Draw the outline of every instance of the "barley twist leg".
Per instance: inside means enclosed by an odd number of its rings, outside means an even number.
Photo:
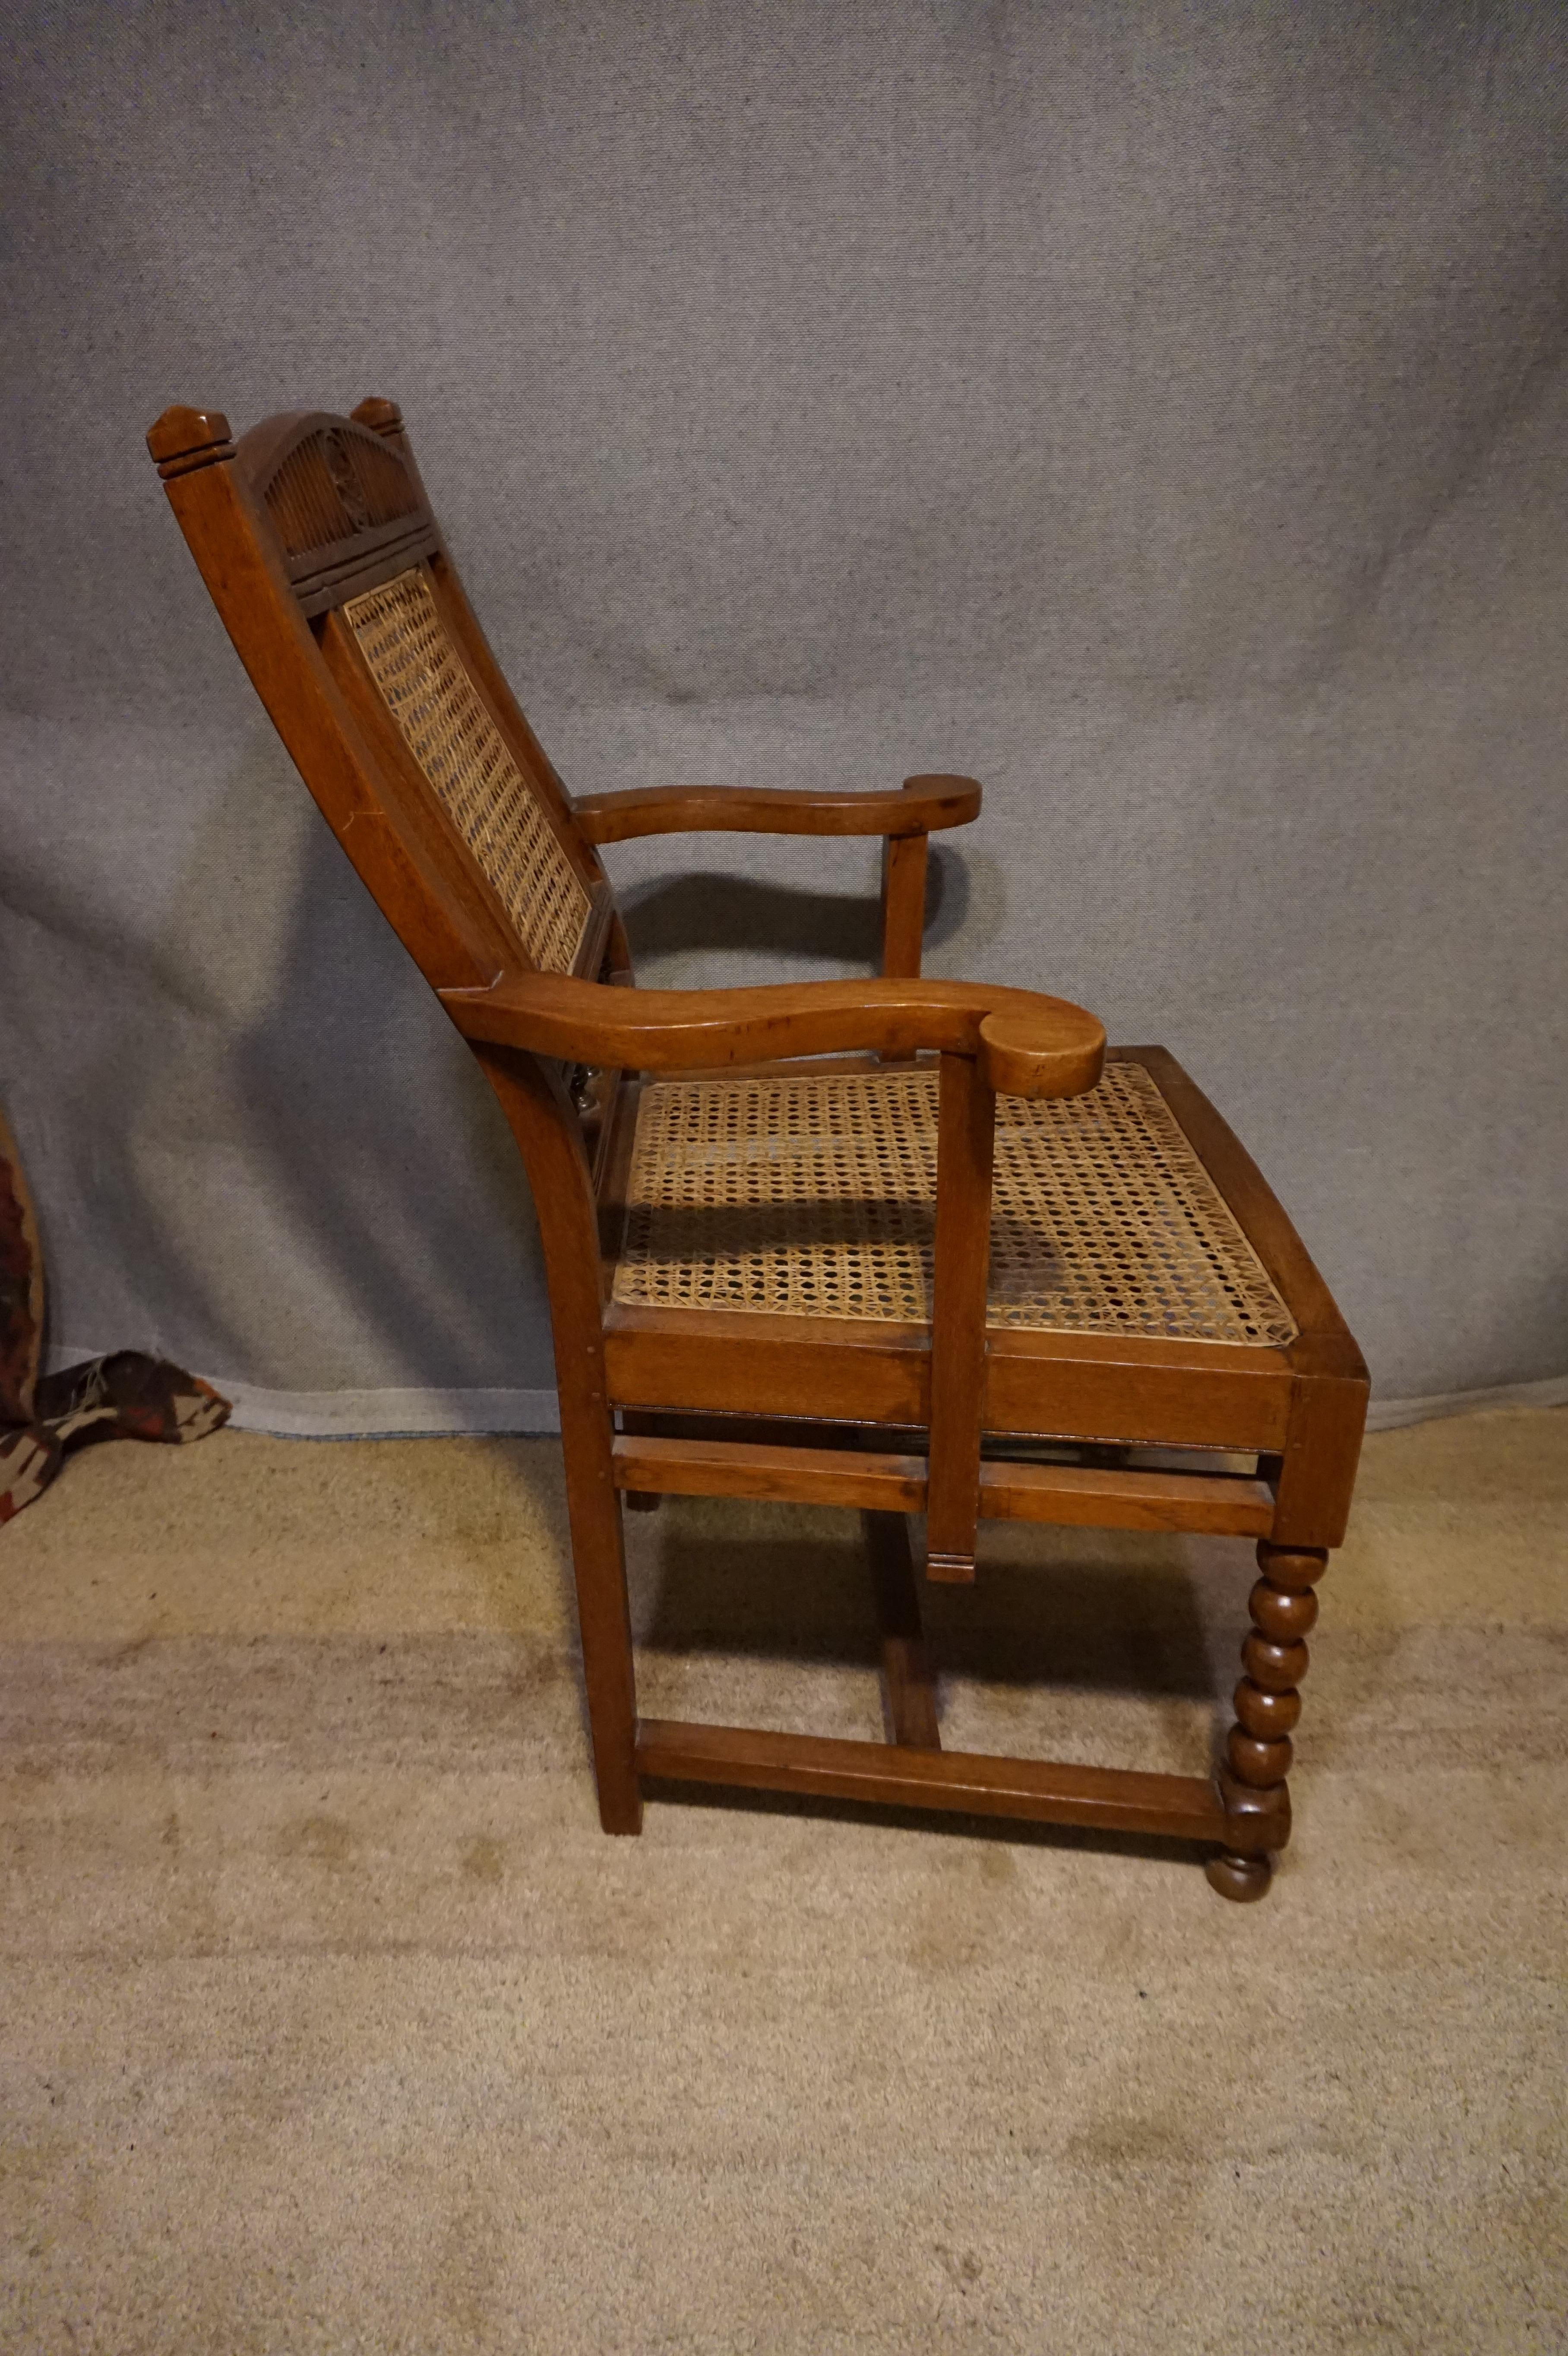
[[[1309,1660],[1305,1638],[1316,1622],[1319,1604],[1313,1588],[1327,1568],[1327,1550],[1279,1547],[1265,1539],[1257,1546],[1260,1576],[1249,1599],[1253,1625],[1243,1647],[1243,1676],[1234,1692],[1236,1722],[1231,1729],[1219,1783],[1227,1817],[1228,1847],[1206,1863],[1207,1877],[1217,1892],[1240,1902],[1264,1896],[1272,1880],[1271,1853],[1285,1846],[1291,1824],[1286,1778],[1294,1756],[1290,1735],[1301,1714],[1299,1686]]]

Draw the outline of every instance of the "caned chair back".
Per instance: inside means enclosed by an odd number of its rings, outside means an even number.
[[[236,646],[307,784],[389,918],[436,988],[486,983],[512,970],[600,976],[614,916],[609,887],[594,851],[572,819],[569,799],[507,686],[469,607],[431,510],[395,406],[375,400],[348,417],[304,412],[270,418],[231,444],[224,419],[170,410],[148,437],[178,517]]]
[[[340,610],[367,669],[419,766],[503,906],[528,958],[540,971],[572,972],[592,914],[590,892],[485,702],[443,617],[429,566],[421,562],[344,604]]]

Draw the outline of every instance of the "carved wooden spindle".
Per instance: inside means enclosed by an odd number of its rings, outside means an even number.
[[[1313,1587],[1327,1568],[1327,1550],[1281,1547],[1264,1539],[1256,1547],[1261,1575],[1248,1599],[1253,1625],[1243,1647],[1243,1676],[1234,1691],[1236,1719],[1227,1739],[1226,1763],[1219,1777],[1232,1847],[1207,1861],[1208,1880],[1221,1894],[1242,1902],[1263,1897],[1273,1877],[1268,1852],[1283,1847],[1289,1835],[1290,1815],[1285,1780],[1294,1756],[1290,1735],[1301,1714],[1300,1683],[1310,1658],[1305,1638],[1316,1622],[1319,1605]]]

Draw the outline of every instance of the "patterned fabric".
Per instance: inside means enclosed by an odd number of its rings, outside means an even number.
[[[67,1451],[107,1437],[124,1436],[177,1443],[202,1437],[228,1419],[230,1405],[203,1380],[165,1361],[128,1350],[91,1360],[56,1375],[38,1377],[43,1332],[43,1266],[31,1203],[12,1138],[0,1119],[0,1525],[34,1500],[55,1476]]]
[[[31,1419],[42,1340],[43,1309],[42,1263],[31,1200],[9,1130],[0,1114],[0,1427]]]

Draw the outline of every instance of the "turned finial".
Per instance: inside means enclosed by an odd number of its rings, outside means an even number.
[[[163,478],[231,458],[234,455],[229,421],[221,412],[200,410],[182,405],[168,407],[146,433],[147,446]]]
[[[402,414],[397,403],[386,398],[371,396],[362,401],[349,412],[354,421],[385,437],[389,437],[400,434],[402,427]]]

